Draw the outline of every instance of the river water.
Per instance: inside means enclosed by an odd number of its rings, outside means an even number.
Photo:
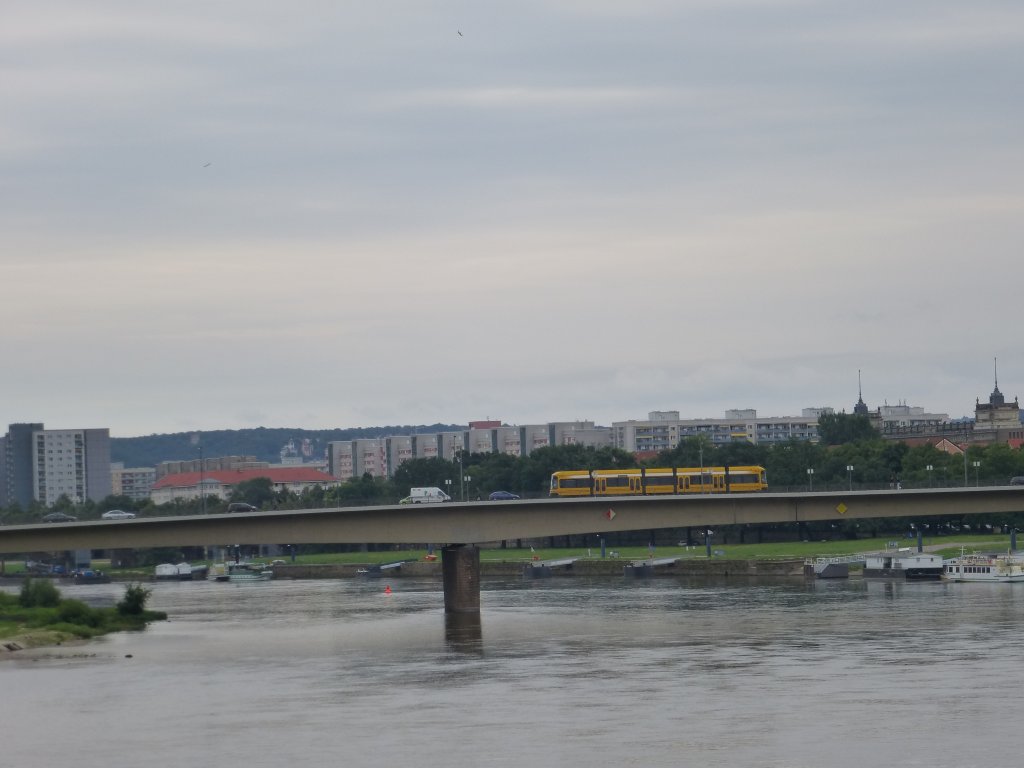
[[[395,579],[387,596],[384,581],[338,580],[154,584],[150,605],[171,615],[143,632],[113,635],[79,646],[9,654],[0,663],[0,763],[6,766],[243,766],[332,765],[368,768],[404,766],[769,766],[808,768],[887,765],[940,767],[1015,764],[1022,712],[1021,644],[1024,586],[874,581],[691,582],[674,578],[585,580],[566,577],[537,582],[484,580],[480,626],[446,623],[440,581]],[[63,586],[64,595],[108,605],[123,595],[123,585]]]

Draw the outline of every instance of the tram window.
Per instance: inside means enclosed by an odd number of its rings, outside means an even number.
[[[627,487],[629,482],[629,476],[620,475],[618,476],[613,476],[606,478],[608,487]]]

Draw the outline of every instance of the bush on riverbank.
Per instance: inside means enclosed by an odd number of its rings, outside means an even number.
[[[79,638],[90,638],[111,632],[143,629],[149,622],[168,618],[166,613],[146,610],[145,603],[151,592],[136,584],[127,585],[124,599],[115,607],[103,608],[92,607],[79,600],[61,598],[59,590],[48,580],[26,579],[18,597],[0,592],[0,637],[8,637],[35,630],[45,630]]]

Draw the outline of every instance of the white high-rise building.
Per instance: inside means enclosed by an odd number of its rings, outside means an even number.
[[[111,494],[112,489],[109,429],[34,430],[32,434],[32,485],[35,499],[47,506],[53,505],[63,494],[73,502],[80,503],[88,499],[99,501]]]

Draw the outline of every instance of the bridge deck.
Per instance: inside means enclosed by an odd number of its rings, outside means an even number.
[[[613,497],[523,500],[512,503],[494,502],[379,506],[294,510],[269,510],[240,514],[151,517],[117,521],[84,521],[68,523],[0,526],[0,553],[25,553],[63,549],[139,548],[237,543],[294,544],[389,543],[473,544],[513,539],[721,525],[754,525],[762,523],[832,521],[872,518],[1024,513],[1024,486],[1007,487],[846,492],[721,494],[716,495]]]

